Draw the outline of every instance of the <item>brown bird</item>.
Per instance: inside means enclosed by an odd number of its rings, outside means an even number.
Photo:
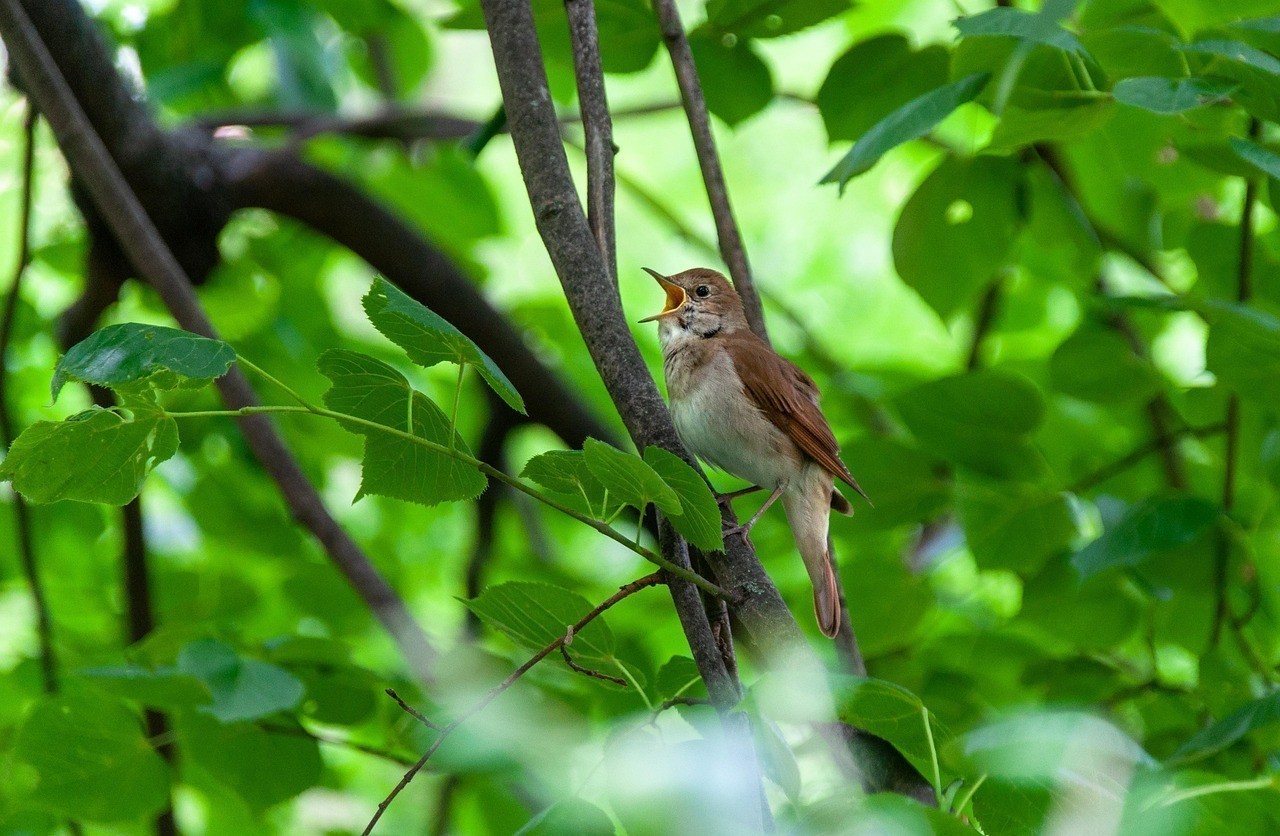
[[[814,605],[818,624],[825,636],[834,637],[839,629],[841,612],[835,574],[828,547],[829,510],[850,514],[853,508],[834,486],[837,477],[865,498],[865,494],[839,456],[838,444],[819,406],[819,389],[804,371],[781,356],[749,328],[740,296],[720,272],[698,267],[668,277],[644,268],[667,292],[664,311],[640,321],[658,321],[664,371],[674,423],[682,443],[703,461],[751,483],[755,487],[725,495],[725,500],[761,488],[772,492],[762,508],[745,524],[726,530],[726,537],[738,534],[745,537],[764,512],[780,497],[814,590]]]

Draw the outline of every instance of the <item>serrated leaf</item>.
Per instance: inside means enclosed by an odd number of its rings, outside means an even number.
[[[255,659],[241,657],[227,645],[211,640],[201,640],[187,645],[180,654],[177,663],[178,670],[197,679],[207,687],[213,699],[213,703],[199,708],[224,724],[258,719],[297,707],[304,694],[304,686],[299,680],[283,669]]]
[[[1172,761],[1184,762],[1207,757],[1228,747],[1254,730],[1280,722],[1280,692],[1274,692],[1247,703],[1193,736],[1173,754]]]
[[[1116,83],[1112,92],[1115,100],[1123,104],[1144,109],[1154,113],[1165,115],[1175,114],[1224,101],[1238,88],[1236,84],[1220,80],[1194,77],[1190,78],[1170,78],[1148,76],[1125,78]]]
[[[118,698],[98,695],[71,694],[47,697],[36,704],[18,730],[13,746],[13,754],[39,772],[39,781],[26,800],[76,820],[102,822],[136,819],[159,811],[169,802],[169,769],[143,736],[141,719]]]
[[[612,496],[605,487],[588,469],[583,451],[553,450],[536,456],[528,461],[521,473],[521,477],[532,480],[573,507],[597,519],[608,520],[624,505],[615,492]]]
[[[0,480],[12,480],[14,490],[36,503],[70,500],[123,506],[139,494],[144,479],[156,465],[172,457],[178,448],[178,432],[174,420],[158,411],[144,408],[118,411],[95,408],[72,416],[61,422],[38,422],[30,426],[15,440],[0,467]]]
[[[1187,496],[1149,498],[1130,506],[1116,524],[1072,557],[1071,561],[1083,579],[1110,568],[1137,566],[1155,555],[1185,546],[1193,542],[1212,526],[1220,514],[1217,506],[1203,499]]]
[[[682,512],[677,515],[668,513],[668,518],[677,531],[691,544],[705,551],[718,551],[723,549],[722,520],[719,505],[705,480],[690,466],[679,457],[662,448],[651,446],[644,450],[644,460],[678,496]]]
[[[1241,64],[1275,77],[1280,78],[1280,60],[1257,48],[1239,41],[1217,39],[1179,45],[1177,48],[1185,52],[1221,58]]]
[[[838,183],[842,193],[848,181],[870,170],[883,155],[900,144],[924,136],[961,105],[973,100],[986,84],[990,77],[989,73],[977,73],[919,96],[891,113],[868,130],[841,161],[821,179],[820,183]]]
[[[598,440],[589,438],[584,443],[585,461],[590,472],[624,503],[640,510],[651,503],[668,515],[678,515],[681,511],[681,504],[676,492],[665,483],[660,475],[640,457],[626,453]]]
[[[143,382],[160,389],[173,389],[181,386],[200,385],[225,374],[237,357],[234,349],[225,342],[209,339],[183,330],[137,323],[126,323],[103,328],[69,349],[56,366],[51,386],[52,394],[55,400],[67,381],[73,379],[109,388]]]
[[[566,634],[568,628],[592,610],[593,605],[583,597],[566,589],[548,584],[528,582],[508,582],[486,589],[479,597],[464,602],[468,608],[489,626],[500,631],[518,644],[529,649],[540,649]],[[611,663],[614,657],[615,644],[613,635],[602,617],[597,617],[575,635],[569,649],[576,661],[586,660],[596,663]]]
[[[822,116],[830,140],[856,140],[883,118],[912,100],[947,83],[949,55],[944,47],[933,45],[914,51],[907,38],[897,32],[871,38],[855,45],[833,63],[816,97],[816,103]]]
[[[491,358],[454,326],[405,294],[385,279],[378,277],[363,301],[364,308],[371,322],[382,334],[405,350],[412,361],[425,367],[431,367],[443,361],[474,367],[491,387],[509,406],[522,414],[526,414],[523,400],[511,382]]]
[[[324,352],[317,362],[318,369],[334,383],[323,398],[328,408],[401,431],[448,448],[450,441],[449,419],[432,401],[413,389],[401,373],[381,361],[356,352],[335,349]],[[353,423],[345,423],[346,429],[366,436],[361,489],[356,499],[371,493],[430,506],[440,502],[473,499],[484,490],[488,480],[471,465],[398,436]],[[456,432],[452,433],[453,449],[471,455],[465,443]]]
[[[928,736],[925,730],[924,704],[918,696],[909,690],[893,683],[868,677],[840,676],[834,680],[839,720],[886,739],[924,775],[931,774],[931,756]],[[933,731],[936,745],[940,746],[946,741],[941,729],[935,727]]]

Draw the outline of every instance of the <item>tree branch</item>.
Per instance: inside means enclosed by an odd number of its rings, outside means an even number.
[[[716,227],[720,250],[734,284],[743,300],[751,329],[767,341],[768,337],[760,297],[754,285],[741,234],[733,215],[729,200],[727,187],[711,128],[710,119],[690,47],[674,0],[654,0],[653,7],[673,65]]]
[[[641,590],[662,583],[662,576],[658,573],[653,573],[624,585],[613,595],[587,613],[566,632],[542,648],[500,683],[492,688],[477,702],[457,716],[454,720],[439,729],[439,735],[424,754],[406,773],[380,804],[363,831],[363,836],[367,836],[375,827],[387,808],[405,787],[410,783],[449,736],[463,723],[483,710],[539,662],[562,646],[568,636],[579,632],[604,612],[619,602]]]
[[[37,112],[33,103],[28,100],[23,129],[24,144],[20,164],[20,191],[17,234],[18,254],[9,291],[0,314],[0,442],[7,451],[16,434],[14,421],[9,407],[8,384],[10,366],[8,355],[13,336],[17,308],[27,267],[31,259],[30,232],[34,178],[34,153]],[[22,571],[31,593],[35,614],[39,658],[44,692],[53,694],[58,688],[58,664],[53,644],[52,621],[39,570],[29,510],[25,499],[14,491],[12,499],[15,521],[16,545]]]
[[[600,53],[593,0],[565,0],[580,108],[584,128],[587,163],[587,211],[589,224],[612,280],[617,282],[617,269],[614,212],[614,146]]]
[[[0,31],[9,50],[10,57],[30,95],[49,122],[70,164],[137,271],[153,285],[182,328],[209,337],[217,336],[193,291],[191,282],[118,169],[18,0],[0,0]],[[295,517],[313,532],[345,575],[397,641],[417,676],[426,678],[436,653],[402,601],[365,555],[328,512],[320,498],[267,419],[261,416],[244,416],[240,425],[253,452],[279,485]],[[237,368],[218,382],[224,399],[233,409],[257,404],[256,395]]]

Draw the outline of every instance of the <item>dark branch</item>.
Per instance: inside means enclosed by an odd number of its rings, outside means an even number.
[[[593,0],[564,0],[568,19],[580,108],[584,128],[587,163],[587,207],[588,221],[611,278],[617,280],[614,210],[614,147],[611,121],[605,89]]]
[[[711,128],[710,119],[690,47],[674,0],[654,0],[653,7],[675,71],[699,164],[715,221],[721,254],[728,268],[734,284],[743,300],[751,328],[764,339],[768,339],[761,301],[754,285],[741,234],[733,215],[729,200],[727,187]]]
[[[216,335],[195,294],[187,273],[175,258],[107,150],[18,0],[0,0],[0,29],[14,65],[32,99],[49,122],[71,166],[135,268],[154,287],[182,328],[210,337]],[[263,416],[246,416],[239,421],[251,449],[280,487],[295,517],[313,532],[345,575],[396,639],[415,673],[425,678],[435,652],[399,597],[349,536],[326,510],[319,496],[270,424]],[[236,367],[218,383],[227,407],[237,409],[258,403],[254,392]],[[54,4],[37,3],[36,7],[47,8]]]
[[[440,731],[441,727],[426,717],[403,700],[394,689],[387,688],[384,692],[395,701],[403,711],[407,713],[416,720],[431,730]]]
[[[1172,443],[1182,437],[1205,438],[1224,432],[1227,426],[1226,422],[1198,428],[1187,427],[1173,432],[1165,439],[1154,439],[1116,460],[1076,480],[1068,489],[1072,493],[1080,494],[1092,489],[1137,465],[1145,458],[1162,449],[1164,445]]]
[[[21,190],[19,199],[17,240],[18,254],[13,276],[0,318],[0,443],[7,450],[16,435],[16,428],[10,411],[8,389],[9,369],[8,354],[13,336],[17,308],[27,267],[31,258],[30,231],[34,177],[34,153],[37,113],[33,103],[28,102],[23,131],[24,145],[20,165]],[[48,694],[58,689],[58,668],[56,654],[53,646],[52,621],[39,570],[29,510],[25,499],[15,492],[11,499],[14,509],[16,544],[22,571],[31,593],[35,614],[39,657],[43,687]]]
[[[418,761],[414,763],[399,782],[379,805],[375,813],[363,831],[363,836],[367,836],[374,828],[388,807],[405,787],[410,783],[449,736],[463,723],[483,710],[544,658],[561,647],[568,636],[579,632],[604,612],[622,600],[646,588],[663,583],[661,573],[653,573],[622,586],[616,593],[594,608],[573,625],[566,634],[558,637],[540,650],[500,683],[492,688],[477,702],[457,716],[453,721],[439,729],[439,735]],[[404,706],[416,716],[421,716]]]
[[[600,672],[600,671],[584,667],[576,663],[571,657],[565,644],[563,642],[559,648],[564,661],[571,670],[589,677],[598,679],[616,684],[623,687],[628,687],[629,683],[624,679]]]
[[[974,322],[966,366],[971,371],[980,367],[982,359],[982,350],[986,336],[994,326],[998,317],[1003,283],[1003,276],[996,276],[990,283],[984,292],[974,317]]]

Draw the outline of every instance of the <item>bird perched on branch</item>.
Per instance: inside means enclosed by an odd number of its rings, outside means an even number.
[[[672,415],[679,437],[686,447],[703,461],[751,483],[755,487],[724,496],[725,500],[760,488],[771,492],[763,507],[745,524],[726,530],[725,535],[745,537],[767,509],[780,497],[814,590],[814,603],[818,626],[827,637],[834,637],[839,629],[841,611],[837,584],[828,546],[829,510],[851,515],[851,504],[835,487],[837,477],[865,498],[863,491],[840,458],[837,442],[820,408],[818,387],[804,371],[775,352],[770,345],[750,330],[739,295],[723,275],[713,270],[697,267],[668,277],[644,268],[666,291],[665,309],[641,322],[657,321]]]

